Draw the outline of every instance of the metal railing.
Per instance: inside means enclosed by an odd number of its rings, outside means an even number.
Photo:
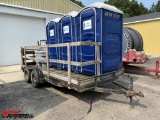
[[[68,88],[70,88],[71,84],[71,65],[78,66],[87,66],[92,64],[96,64],[97,66],[97,75],[100,75],[100,62],[101,64],[100,55],[100,49],[101,43],[99,42],[74,42],[70,43],[66,43],[54,44],[50,44],[38,46],[28,46],[24,47],[24,59],[27,60],[25,59],[30,59],[35,61],[36,60],[46,60],[47,64],[47,75],[49,79],[50,77],[49,61],[50,62],[54,62],[58,63],[67,64],[68,66],[68,81],[67,79],[68,84]],[[96,60],[94,61],[83,62],[79,62],[71,61],[71,55],[70,50],[72,46],[95,46],[96,54],[95,52],[96,58]],[[49,59],[48,51],[49,53],[48,49],[52,47],[67,47],[67,61],[63,60],[51,59]],[[25,49],[40,49],[42,48],[46,48],[46,58],[43,59],[41,58],[26,57],[25,51],[27,50]]]

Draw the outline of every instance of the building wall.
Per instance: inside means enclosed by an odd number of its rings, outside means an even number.
[[[9,5],[1,3],[0,4],[0,13],[10,14],[17,15],[25,16],[34,17],[46,19],[45,20],[46,25],[49,21],[58,17],[62,17],[64,15],[60,13],[50,12],[39,10],[29,9],[31,8],[18,7],[14,5]]]
[[[125,27],[130,27],[138,31],[139,31],[143,38],[144,44],[144,49],[146,54],[155,55],[160,55],[160,20],[151,20],[153,21],[140,22],[138,23],[124,24]]]
[[[81,7],[73,3],[68,0],[0,0],[1,3],[11,4],[14,5],[26,7],[37,9],[43,10],[56,12],[63,13],[67,13],[73,11],[80,11]]]
[[[30,46],[37,45],[37,41],[39,40],[46,39],[46,25],[48,22],[49,21],[55,18],[63,16],[63,14],[51,12],[48,12],[40,10],[36,10],[29,8],[19,7],[12,5],[8,5],[0,3],[0,66],[12,65],[21,63],[20,51],[20,47],[25,46]]]

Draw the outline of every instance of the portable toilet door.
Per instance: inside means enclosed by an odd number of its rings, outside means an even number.
[[[67,15],[61,18],[61,20],[60,25],[61,23],[61,38],[60,42],[63,43],[68,43],[76,41],[74,40],[75,38],[74,21],[74,18],[71,16]],[[60,51],[61,55],[60,54],[61,60],[65,60],[66,61],[68,60],[67,53],[67,47],[61,47]],[[70,50],[71,56],[71,61],[73,61],[73,55],[74,57],[73,52],[73,48],[72,46]],[[64,66],[61,68],[66,69],[68,68],[68,65],[66,64],[61,65]],[[72,71],[73,70],[73,66],[71,66]]]
[[[123,12],[112,6],[102,3],[98,2],[98,3],[93,4],[88,7],[83,9],[78,16],[78,23],[77,27],[78,29],[77,36],[77,40],[80,41],[101,42],[100,54],[101,58],[101,69],[100,73],[103,74],[117,70],[122,69],[122,36],[123,16]],[[96,55],[97,57],[96,48],[95,46],[81,46],[79,47],[78,48],[78,62],[96,61]],[[90,66],[79,67],[78,70],[80,72],[89,74],[93,75],[97,75],[97,65],[88,65]]]
[[[97,42],[96,31],[97,24],[96,23],[96,10],[93,8],[84,8],[79,14],[77,20],[77,41],[84,41],[93,42]],[[77,61],[80,62],[95,61],[96,59],[96,55],[95,46],[78,46],[77,49],[78,53],[77,51],[78,56]],[[94,75],[96,75],[96,65],[90,65],[86,66],[78,67],[78,72]]]
[[[98,21],[97,24],[97,28],[100,26],[101,31],[97,29],[96,33],[101,35],[100,39],[98,36],[98,40],[99,38],[101,42],[101,74],[103,74],[114,71],[122,69],[122,40],[123,32],[122,34],[123,28],[123,12],[113,6],[99,2],[89,5],[89,7],[95,8],[97,12],[97,18],[101,18],[99,23]]]
[[[117,11],[116,10],[116,9],[112,11],[113,10],[102,9],[102,43],[102,55],[101,53],[102,59],[102,72],[103,74],[109,72],[110,72],[122,69],[123,66],[121,65],[123,64],[122,59],[122,47],[123,25],[123,14],[121,12]]]
[[[47,44],[58,44],[58,37],[57,28],[58,26],[56,22],[52,21],[50,22],[49,22],[46,28],[47,34]],[[51,49],[50,47],[48,51],[49,51],[48,55],[49,53],[49,59],[58,59],[58,48],[51,47]],[[57,69],[58,65],[58,64],[54,62],[50,62],[49,65],[51,67],[56,67]]]

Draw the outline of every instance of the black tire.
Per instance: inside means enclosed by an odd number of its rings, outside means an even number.
[[[33,70],[31,73],[31,82],[33,86],[33,87],[38,88],[40,87],[40,83],[38,83],[39,77],[36,71],[37,70]]]
[[[24,78],[27,83],[31,83],[31,71],[29,69],[25,68],[24,71]]]

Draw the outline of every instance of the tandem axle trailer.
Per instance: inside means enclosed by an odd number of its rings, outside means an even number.
[[[118,83],[117,81],[120,76],[124,74],[123,69],[103,74],[100,74],[100,66],[101,62],[100,57],[100,49],[101,43],[99,42],[73,42],[71,43],[52,44],[33,46],[29,46],[21,47],[21,54],[22,64],[21,69],[22,69],[24,73],[24,77],[26,82],[31,82],[34,87],[38,87],[44,83],[45,82],[47,82],[60,87],[65,87],[69,89],[72,89],[80,93],[86,91],[90,90],[93,91],[107,93],[112,92],[125,94],[126,96],[130,98],[130,104],[132,108],[132,100],[133,96],[137,96],[144,97],[143,93],[141,92],[137,92],[133,90],[133,80],[134,79],[130,78],[130,84],[129,88],[125,87],[125,86]],[[77,62],[71,61],[71,55],[70,50],[72,46],[95,46],[96,52],[96,59],[95,61],[81,62]],[[67,56],[68,60],[67,61],[54,59],[49,59],[48,53],[48,49],[52,47],[67,47]],[[97,75],[91,76],[78,73],[71,71],[71,67],[72,65],[77,66],[84,66],[91,65],[96,63],[97,67]],[[50,62],[54,62],[62,64],[67,64],[69,69],[65,70],[56,68],[50,68],[49,65]],[[46,51],[46,56],[45,58],[41,57],[37,58],[36,56],[35,58],[35,50],[39,50],[40,49],[45,49]],[[123,89],[119,90],[110,89],[102,87],[104,84],[108,84],[109,83],[113,83],[113,84],[122,88]],[[39,64],[37,67],[36,62],[37,60],[41,60],[46,61],[46,67],[39,66]]]

